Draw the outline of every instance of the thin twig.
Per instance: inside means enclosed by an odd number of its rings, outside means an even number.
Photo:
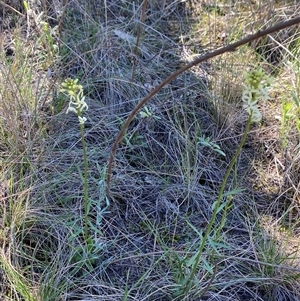
[[[122,139],[125,132],[138,111],[146,104],[149,99],[157,93],[165,86],[184,72],[188,70],[194,66],[202,62],[217,56],[226,52],[235,51],[239,47],[250,42],[272,33],[294,25],[300,22],[300,17],[292,19],[288,21],[277,23],[276,25],[261,31],[258,31],[256,34],[250,35],[243,39],[234,43],[233,43],[197,58],[188,64],[184,66],[169,76],[160,84],[155,88],[144,98],[140,101],[132,111],[125,122],[116,139],[112,147],[112,148],[108,164],[107,174],[106,191],[108,198],[110,194],[110,187],[112,168],[114,160],[115,155],[119,144]]]
[[[133,82],[136,67],[139,44],[142,31],[142,27],[145,21],[146,13],[146,9],[148,1],[149,0],[144,0],[142,7],[141,17],[140,18],[140,22],[138,26],[136,43],[135,48],[133,52],[134,57],[133,58],[133,62],[132,75],[131,79]]]
[[[66,10],[68,3],[69,0],[64,0],[62,6],[62,10],[60,15],[59,18],[57,33],[57,34],[60,39],[61,35],[63,26],[63,21]]]
[[[2,1],[0,1],[0,4],[8,8],[21,16],[24,17],[24,14],[23,14],[16,9],[6,3]]]

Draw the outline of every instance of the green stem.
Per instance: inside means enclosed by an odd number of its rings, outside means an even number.
[[[217,216],[218,209],[220,206],[223,197],[223,193],[228,179],[236,161],[241,152],[243,146],[246,140],[246,138],[250,128],[252,117],[252,110],[247,121],[244,133],[237,149],[231,161],[225,174],[220,188],[215,206],[209,223],[204,236],[199,247],[198,255],[195,259],[192,270],[190,274],[184,284],[183,295],[187,295],[188,291],[192,288],[192,281],[197,271],[198,266],[200,261],[203,250],[207,241],[208,237],[211,232]]]
[[[82,144],[83,148],[84,166],[83,184],[84,194],[84,234],[85,242],[88,243],[89,239],[88,215],[89,205],[88,207],[89,202],[88,191],[88,185],[87,181],[88,177],[88,168],[87,149],[86,144],[84,136],[84,124],[80,124],[80,129]]]

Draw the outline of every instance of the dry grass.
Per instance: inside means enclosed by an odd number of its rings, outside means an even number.
[[[111,147],[123,122],[140,99],[167,76],[195,56],[230,42],[299,11],[299,6],[291,0],[275,4],[271,1],[226,1],[211,1],[211,6],[178,1],[149,1],[145,14],[145,24],[140,27],[142,1],[65,1],[66,10],[61,2],[43,0],[38,6],[29,0],[30,14],[20,4],[0,1],[2,17],[2,31],[0,91],[0,166],[1,170],[0,211],[0,264],[0,300],[232,300],[298,300],[300,296],[298,280],[300,274],[299,259],[299,133],[296,129],[299,110],[294,106],[288,119],[282,122],[282,102],[299,98],[299,41],[295,27],[281,39],[280,35],[260,44],[250,45],[192,69],[179,77],[161,91],[133,121],[117,153],[112,179],[111,198],[106,201],[103,191],[103,176]],[[262,122],[252,126],[250,134],[226,187],[227,192],[243,187],[244,191],[223,198],[231,201],[221,228],[222,214],[218,215],[213,232],[220,231],[218,243],[210,241],[206,244],[191,287],[185,296],[176,295],[181,284],[191,272],[194,258],[212,214],[212,205],[215,201],[226,170],[242,136],[247,117],[241,106],[242,73],[260,65],[275,76],[271,92],[273,99],[261,105]],[[59,92],[60,84],[66,77],[78,78],[83,86],[89,108],[86,114],[85,137],[88,148],[89,174],[90,220],[94,247],[93,258],[89,257],[81,232],[83,225],[83,154],[77,116],[66,113],[67,97]],[[225,153],[226,158],[198,141],[206,136]],[[273,51],[280,60],[270,62],[269,49]],[[136,52],[136,34],[141,31],[140,42]],[[40,20],[50,25],[49,31],[42,27]],[[58,24],[59,30],[51,30]]]

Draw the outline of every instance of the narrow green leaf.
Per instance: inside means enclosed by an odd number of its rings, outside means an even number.
[[[226,157],[226,154],[219,148],[216,149],[215,147],[214,150],[215,151],[221,155],[225,157]]]
[[[211,237],[208,237],[208,241],[211,248],[219,254],[219,252],[218,248],[222,248],[224,249],[231,250],[232,248],[228,245],[227,244],[214,241]]]
[[[232,195],[235,195],[240,193],[246,190],[242,188],[237,188],[235,189],[234,189],[223,194],[224,198],[225,197]]]
[[[213,268],[209,263],[203,256],[201,259],[204,265],[205,270],[209,272],[211,274],[213,274]]]
[[[299,99],[297,95],[293,92],[292,93],[292,97],[295,103],[298,108],[300,107]]]
[[[201,241],[203,237],[202,233],[202,230],[200,231],[197,229],[187,220],[187,224],[197,233],[200,239]]]
[[[217,214],[221,212],[224,208],[224,206],[225,208],[229,201],[230,200],[228,200],[226,201],[220,205],[218,209],[217,210]]]
[[[186,266],[189,267],[193,266],[195,263],[197,256],[198,256],[198,252],[196,252],[190,259],[186,261]]]
[[[27,1],[23,1],[23,5],[24,5],[26,11],[29,11],[29,5]]]

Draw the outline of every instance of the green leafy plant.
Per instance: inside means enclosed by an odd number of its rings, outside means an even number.
[[[259,100],[264,100],[268,99],[268,89],[267,89],[271,82],[271,78],[265,74],[261,68],[260,68],[244,74],[245,81],[242,102],[243,100],[243,106],[248,113],[249,114],[242,138],[234,155],[230,162],[220,187],[217,199],[212,205],[212,214],[204,234],[197,232],[200,238],[200,243],[197,251],[193,257],[189,260],[190,272],[179,284],[174,294],[176,296],[187,296],[189,292],[196,283],[195,276],[199,268],[200,262],[203,261],[203,254],[206,249],[210,249],[214,252],[217,252],[217,246],[225,247],[220,242],[220,233],[225,223],[226,217],[233,195],[240,191],[238,190],[234,191],[224,192],[228,179],[235,164],[241,152],[252,122],[257,122],[261,120],[261,115],[258,109],[257,104]],[[203,262],[203,265],[208,272],[212,273],[212,265],[207,262]],[[216,225],[217,215],[222,212],[221,225]],[[227,200],[222,203],[222,202],[227,195]],[[212,230],[215,230],[213,234],[211,234]]]
[[[297,120],[299,123],[299,118],[297,118],[297,114],[295,114],[294,105],[292,101],[288,101],[285,99],[283,99],[281,105],[282,110],[281,115],[282,116],[275,116],[276,119],[280,120],[281,126],[280,134],[281,136],[281,141],[282,147],[284,148],[288,145],[287,135],[291,129],[294,122],[295,121],[297,127]]]
[[[220,146],[213,142],[210,137],[199,137],[198,142],[199,143],[202,145],[210,148],[214,151],[225,157],[226,157],[226,154],[221,150]]]
[[[298,136],[297,139],[299,139],[300,135],[300,99],[299,101],[300,93],[300,67],[299,60],[297,59],[293,62],[288,63],[288,66],[294,75],[294,79],[290,81],[288,85],[290,92],[288,96],[286,94],[282,97],[281,108],[281,115],[275,115],[275,118],[279,120],[281,127],[280,131],[281,143],[282,149],[285,150],[288,145],[289,145],[291,141],[289,136],[296,128]]]
[[[85,101],[85,97],[83,94],[83,86],[78,84],[78,79],[72,80],[74,79],[66,79],[62,84],[61,92],[66,92],[70,99],[69,106],[66,112],[74,112],[78,117],[79,124],[82,143],[83,150],[84,168],[83,179],[84,201],[84,229],[85,227],[84,234],[85,240],[88,241],[90,237],[89,236],[88,218],[89,208],[88,183],[88,167],[87,148],[84,136],[84,124],[87,118],[83,116],[83,111],[88,109],[88,106]]]
[[[68,78],[62,84],[62,88],[60,91],[67,94],[69,98],[69,105],[66,113],[72,112],[76,114],[78,118],[83,151],[84,168],[83,175],[79,168],[78,171],[83,183],[84,213],[84,219],[83,223],[84,227],[81,226],[80,220],[70,220],[68,224],[73,230],[73,234],[70,238],[70,243],[79,239],[76,238],[83,236],[84,240],[84,245],[77,245],[74,250],[72,261],[77,262],[83,262],[86,266],[88,268],[92,269],[92,265],[97,258],[97,252],[101,249],[101,245],[97,245],[93,238],[92,233],[97,236],[102,235],[101,229],[102,217],[107,211],[110,205],[108,198],[105,195],[105,187],[106,169],[102,170],[99,165],[96,166],[101,177],[97,184],[99,188],[99,199],[95,200],[89,197],[88,177],[88,162],[87,147],[84,135],[84,125],[87,119],[83,114],[88,108],[83,91],[82,85],[78,84],[78,79],[72,79]],[[92,207],[94,211],[95,223],[88,218]]]
[[[279,120],[281,124],[281,129],[280,131],[282,147],[285,148],[288,144],[288,135],[293,128],[296,128],[298,135],[300,135],[300,112],[299,89],[299,76],[300,72],[298,62],[294,68],[295,75],[295,85],[292,89],[296,92],[291,92],[290,96],[291,100],[286,98],[286,96],[282,98],[281,109],[281,116],[276,115],[275,118]]]
[[[150,109],[146,106],[141,111],[140,113],[139,113],[142,118],[147,118],[152,117],[158,120],[161,119],[159,116],[153,115],[153,114]]]
[[[263,101],[269,99],[268,92],[268,88],[272,82],[272,78],[265,73],[261,67],[257,69],[250,72],[245,72],[244,75],[245,80],[243,93],[242,97],[243,103],[243,108],[250,114],[252,114],[252,122],[258,122],[261,120],[262,116],[257,106],[258,101]]]

